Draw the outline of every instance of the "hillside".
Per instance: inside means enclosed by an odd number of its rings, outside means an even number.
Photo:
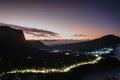
[[[45,50],[45,51],[49,50],[50,47],[46,45],[42,42],[38,40],[27,40],[27,42],[29,42],[33,47],[38,49],[41,50]]]
[[[104,36],[100,38],[94,40],[88,41],[77,43],[69,44],[57,45],[52,47],[53,49],[66,50],[75,50],[88,51],[95,50],[106,47],[113,47],[117,45],[118,44],[120,44],[120,37],[119,37],[112,35],[108,35]]]

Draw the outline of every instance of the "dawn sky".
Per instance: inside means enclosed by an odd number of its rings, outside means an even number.
[[[25,27],[27,28],[19,28],[24,30],[27,39],[91,39],[105,35],[110,34],[114,34],[118,36],[120,36],[120,1],[118,0],[0,0],[0,23],[12,24]],[[45,32],[41,32],[41,30],[43,31]]]

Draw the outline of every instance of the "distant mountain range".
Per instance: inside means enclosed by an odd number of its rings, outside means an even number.
[[[112,35],[107,35],[97,39],[83,42],[76,43],[66,44],[53,46],[49,47],[51,46],[46,46],[45,44],[40,41],[26,41],[22,30],[17,30],[12,28],[8,26],[0,26],[0,46],[1,52],[3,52],[5,53],[3,54],[0,54],[0,56],[7,56],[8,58],[8,54],[5,54],[6,53],[10,53],[10,56],[9,57],[12,56],[12,55],[15,56],[17,52],[17,55],[21,56],[25,55],[23,56],[35,56],[33,55],[37,53],[37,55],[42,55],[42,53],[49,53],[44,50],[48,50],[56,49],[63,50],[73,50],[88,51],[95,50],[100,48],[109,47],[113,47],[117,45],[118,44],[120,44],[120,37]]]
[[[113,35],[106,35],[100,38],[94,40],[86,41],[79,42],[73,43],[69,43],[58,45],[49,46],[45,45],[42,41],[30,40],[30,41],[28,40],[26,41],[22,30],[17,29],[17,30],[10,27],[8,27],[13,25],[6,24],[2,24],[4,23],[0,24],[0,40],[1,46],[4,45],[2,46],[6,45],[9,47],[7,48],[12,47],[10,46],[14,44],[16,46],[25,45],[26,47],[26,44],[32,47],[33,48],[40,50],[46,50],[48,51],[56,49],[61,50],[74,50],[89,51],[94,50],[105,47],[112,47],[118,45],[116,44],[120,44],[120,37]],[[15,26],[14,24],[13,26]]]
[[[53,49],[64,50],[75,50],[86,51],[90,51],[95,50],[106,47],[113,47],[117,45],[118,44],[120,44],[120,37],[112,35],[107,35],[105,36],[104,36],[100,38],[93,40],[82,42],[69,44],[57,45],[52,47]]]
[[[33,44],[31,45],[35,47],[35,48],[49,51],[57,49],[55,50],[70,50],[77,51],[75,50],[85,51],[89,51],[96,50],[101,48],[110,47],[114,47],[118,45],[119,43],[120,45],[120,37],[113,35],[106,35],[102,37],[97,39],[86,41],[79,42],[73,43],[69,43],[58,45],[48,46],[43,43],[42,42],[37,40],[38,41],[33,40],[32,42],[32,40],[28,42],[31,44]]]

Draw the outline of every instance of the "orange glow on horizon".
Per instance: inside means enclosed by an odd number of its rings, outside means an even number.
[[[86,37],[82,37],[74,38],[76,37],[70,38],[65,37],[67,38],[47,38],[35,36],[31,34],[28,34],[24,32],[25,39],[28,40],[67,40],[65,41],[70,40],[83,40],[84,41],[91,40],[101,37],[99,36],[92,36]]]

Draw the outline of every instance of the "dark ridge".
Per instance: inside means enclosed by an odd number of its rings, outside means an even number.
[[[104,36],[100,38],[94,40],[88,41],[77,43],[69,44],[59,45],[53,46],[53,49],[67,50],[75,50],[86,51],[90,51],[95,50],[106,47],[113,47],[119,44],[120,44],[120,37],[112,35],[107,35],[105,36]]]
[[[49,47],[42,42],[38,40],[27,40],[27,42],[28,42],[34,47],[41,50],[49,50]]]

